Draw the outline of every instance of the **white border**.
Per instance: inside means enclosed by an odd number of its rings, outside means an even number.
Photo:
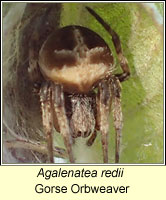
[[[164,156],[163,159],[164,163],[158,164],[149,164],[151,163],[145,164],[103,164],[84,164],[86,163],[80,164],[55,164],[57,163],[51,164],[9,164],[3,164],[2,162],[2,133],[1,135],[1,165],[4,166],[164,166],[165,164],[165,123],[163,123],[163,146],[164,150],[163,155]],[[164,30],[163,28],[164,40],[164,44],[163,49],[164,49],[163,53],[164,61],[164,66],[163,64],[164,72],[163,77],[164,83],[163,81],[164,87],[164,94],[163,98],[164,102],[163,118],[163,122],[165,122],[165,66],[165,42],[165,1],[123,1],[81,1],[47,1],[47,3],[71,3],[69,2],[74,3],[104,3],[108,2],[112,3],[163,3],[164,5],[164,10],[163,14],[164,14],[163,18],[163,22]],[[5,3],[46,3],[46,1],[1,1],[1,27],[3,23],[2,20],[2,4]],[[3,91],[2,82],[2,66],[1,69],[1,134],[3,131],[2,125],[3,127],[2,118],[2,108],[3,110],[2,101],[2,89]],[[1,45],[1,67],[2,65],[2,43]],[[2,38],[2,26],[1,29],[1,41],[3,41]]]

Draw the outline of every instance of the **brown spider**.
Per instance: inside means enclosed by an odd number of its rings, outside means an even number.
[[[108,145],[109,119],[111,104],[113,104],[113,112],[114,124],[116,132],[116,145],[115,162],[119,163],[120,141],[122,126],[122,115],[120,97],[121,90],[120,83],[128,78],[130,74],[127,60],[123,55],[119,37],[115,31],[97,14],[91,8],[87,7],[86,8],[106,30],[112,37],[113,44],[114,44],[123,73],[119,74],[113,74],[114,69],[115,67],[111,51],[106,43],[98,34],[87,28],[80,26],[67,26],[53,31],[43,44],[36,60],[36,51],[32,48],[29,52],[29,68],[28,70],[32,78],[39,76],[44,78],[43,79],[40,89],[40,98],[42,113],[42,120],[47,139],[48,147],[49,162],[53,163],[53,149],[52,130],[54,125],[56,130],[62,134],[69,158],[70,162],[74,163],[74,159],[72,151],[72,145],[75,137],[90,137],[87,141],[88,146],[92,145],[97,135],[97,131],[101,131],[101,139],[103,151],[103,157],[104,163],[108,163]]]

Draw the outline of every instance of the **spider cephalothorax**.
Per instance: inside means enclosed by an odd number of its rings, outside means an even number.
[[[43,76],[43,81],[40,90],[40,98],[42,113],[43,126],[47,137],[49,161],[53,163],[53,152],[52,129],[54,125],[56,130],[62,134],[69,157],[70,162],[74,162],[74,159],[72,151],[72,145],[74,138],[81,137],[89,137],[87,141],[87,145],[92,145],[95,139],[97,130],[101,132],[101,137],[103,152],[104,162],[108,163],[108,145],[109,117],[111,105],[113,103],[113,114],[116,133],[116,152],[115,161],[119,162],[120,139],[122,126],[122,116],[120,100],[120,82],[126,80],[130,73],[129,70],[127,60],[123,55],[118,35],[112,30],[110,26],[106,23],[91,9],[87,6],[87,10],[99,21],[112,37],[113,44],[114,44],[123,73],[121,74],[113,74],[114,66],[113,56],[108,46],[102,38],[98,34],[87,28],[80,26],[67,26],[57,30],[54,30],[46,40],[40,49],[38,57],[36,61],[36,51],[35,53],[31,47],[29,56],[30,62],[29,72],[32,78],[33,77]]]

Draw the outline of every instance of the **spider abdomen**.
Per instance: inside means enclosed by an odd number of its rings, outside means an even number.
[[[79,26],[68,26],[58,30],[51,34],[43,45],[40,51],[39,56],[39,65],[42,73],[45,78],[58,83],[62,84],[66,92],[88,93],[97,82],[103,78],[112,71],[113,67],[113,57],[110,50],[108,46],[105,42],[99,35],[92,31],[87,28]]]

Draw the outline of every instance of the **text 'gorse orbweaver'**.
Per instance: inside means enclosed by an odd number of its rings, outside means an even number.
[[[106,43],[98,34],[87,28],[76,25],[67,26],[53,31],[47,38],[43,44],[39,52],[35,52],[35,48],[31,47],[29,50],[29,68],[28,70],[31,78],[34,82],[39,77],[43,79],[40,89],[40,98],[42,114],[42,121],[48,144],[48,152],[49,162],[53,164],[53,145],[52,132],[53,126],[63,137],[70,162],[74,163],[75,161],[72,150],[74,138],[81,137],[89,137],[87,141],[88,146],[92,145],[97,135],[98,130],[101,134],[101,140],[103,151],[103,159],[104,163],[108,163],[108,145],[109,119],[111,104],[113,107],[114,126],[116,131],[116,145],[115,162],[119,163],[120,141],[122,126],[122,115],[120,98],[121,94],[120,82],[124,81],[129,77],[130,73],[127,60],[123,54],[119,37],[115,31],[97,14],[91,8],[86,7],[90,14],[94,16],[96,19],[105,29],[111,36],[123,72],[120,74],[113,74],[114,68],[115,68],[113,56],[110,49]]]

